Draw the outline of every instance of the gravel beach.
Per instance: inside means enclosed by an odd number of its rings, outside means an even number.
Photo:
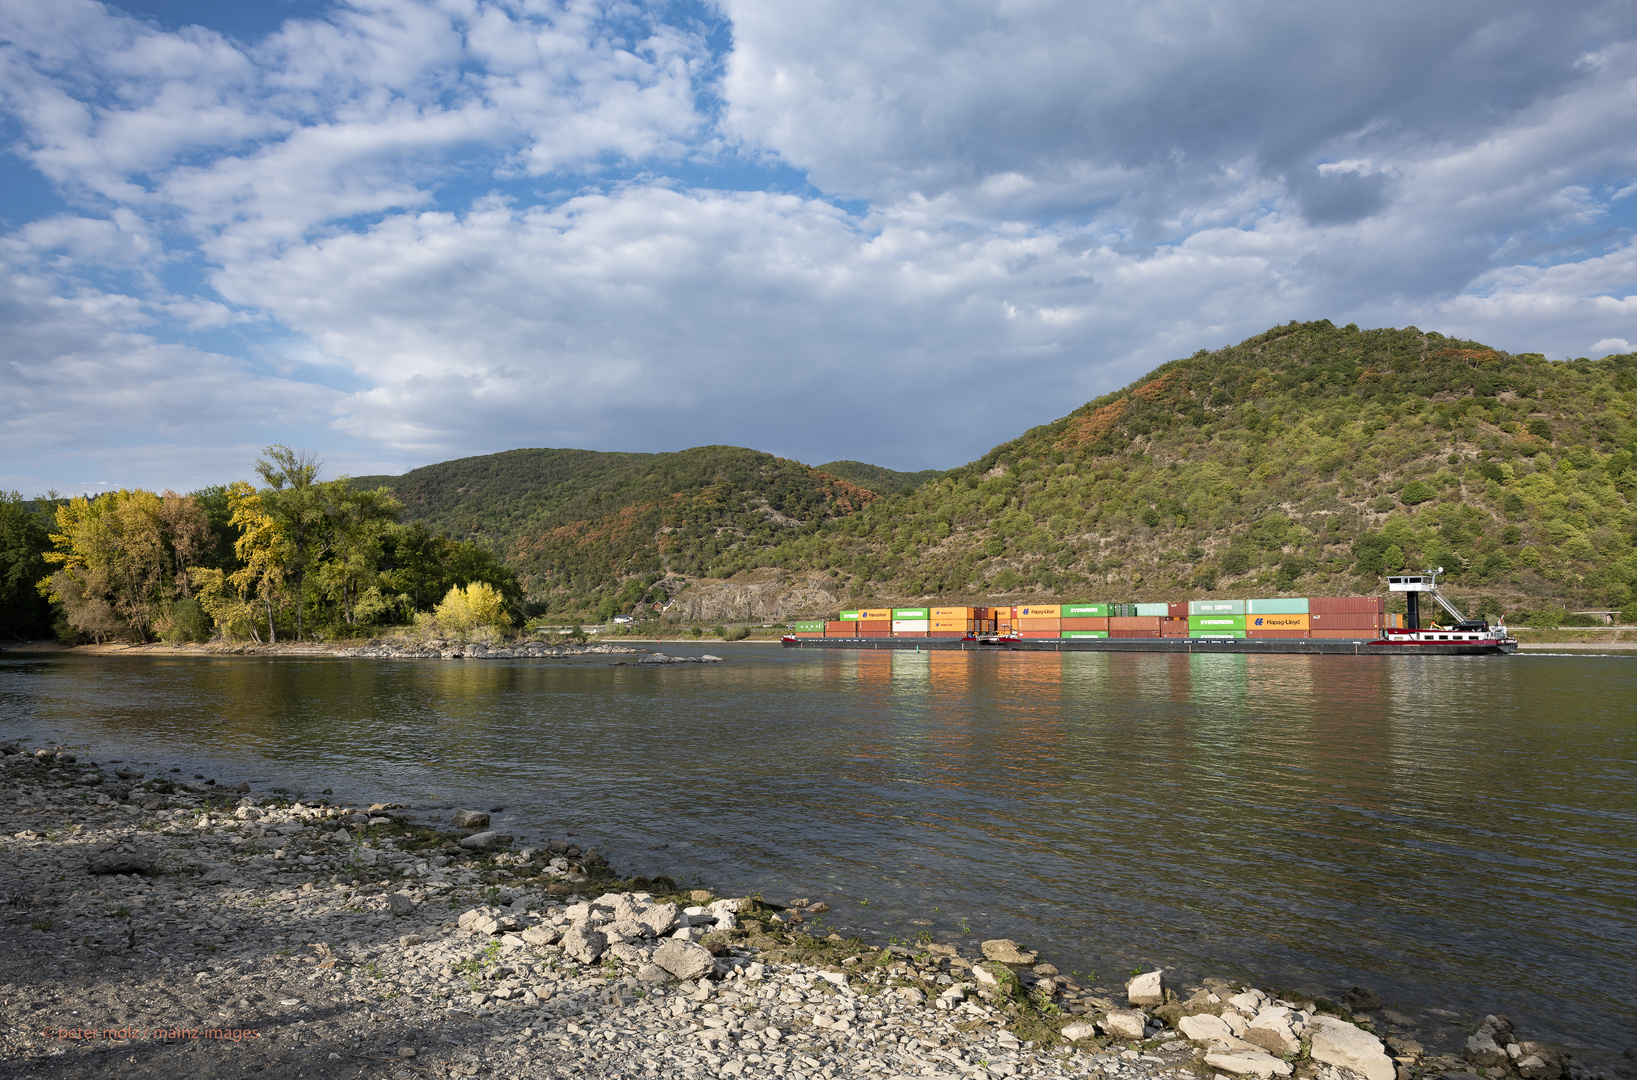
[[[1529,1042],[1501,1017],[1432,1038],[1438,1017],[1399,1015],[1360,989],[1339,1004],[1286,996],[1218,979],[1172,986],[1163,972],[1141,973],[1122,987],[1083,985],[1014,941],[989,940],[964,957],[955,946],[931,942],[887,945],[805,931],[828,910],[820,899],[720,897],[663,879],[620,879],[595,852],[560,839],[518,848],[478,810],[456,812],[453,832],[415,824],[408,807],[301,802],[184,779],[172,769],[90,761],[90,752],[6,746],[0,764],[0,1074],[9,1077],[462,1077],[1095,1077],[1106,1080],[1248,1075],[1343,1080],[1407,1080],[1428,1076],[1590,1080],[1553,1049]]]

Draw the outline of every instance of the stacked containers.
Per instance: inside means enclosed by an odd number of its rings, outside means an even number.
[[[930,608],[930,637],[961,637],[980,631],[979,609],[971,607]]]
[[[1357,639],[1377,637],[1385,624],[1385,597],[1349,597],[1315,598],[1310,599],[1310,637],[1339,638]]]
[[[891,635],[892,619],[892,609],[862,609],[857,612],[858,635],[862,637],[885,637]]]
[[[1241,638],[1246,636],[1246,603],[1242,600],[1195,600],[1189,602],[1188,629],[1191,637],[1230,637]]]
[[[1061,633],[1062,605],[1020,605],[1015,608],[1016,616],[1015,623],[1018,635],[1023,638],[1058,638]]]
[[[821,621],[798,621],[788,623],[787,636],[796,637],[825,637],[826,622]]]
[[[842,620],[824,622],[824,637],[852,637],[858,635],[858,623],[856,618],[849,620],[845,618],[848,613],[842,612]]]
[[[1068,604],[1061,606],[1060,636],[1064,638],[1105,638],[1109,636],[1109,604]]]
[[[931,624],[930,618],[931,612],[929,608],[893,608],[891,612],[891,632],[893,637],[925,637],[929,635]]]
[[[1309,636],[1309,601],[1305,598],[1265,598],[1247,601],[1247,635],[1252,638],[1305,638]]]

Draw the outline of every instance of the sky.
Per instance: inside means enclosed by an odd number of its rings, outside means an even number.
[[[0,0],[0,491],[79,493],[129,485],[183,490],[249,476],[260,448],[277,442],[318,452],[331,474],[392,473],[451,458],[533,445],[656,452],[726,442],[815,463],[847,458],[907,470],[954,467],[1171,359],[1229,344],[1291,319],[1421,328],[1560,359],[1631,351],[1637,333],[1637,4],[1392,0],[1350,5],[1267,0],[872,0],[591,2],[587,0],[132,0]]]

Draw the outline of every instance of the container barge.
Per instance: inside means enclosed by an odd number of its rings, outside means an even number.
[[[1504,626],[1468,619],[1437,591],[1436,576],[1441,570],[1388,578],[1389,591],[1405,593],[1407,610],[1401,627],[1386,612],[1383,597],[1275,598],[1256,600],[1198,600],[1168,604],[1099,604],[1023,605],[1007,608],[909,608],[845,611],[837,621],[798,623],[781,639],[784,647],[826,649],[1248,654],[1275,655],[1410,655],[1479,656],[1515,653],[1519,645]],[[1425,594],[1451,615],[1454,625],[1421,627],[1420,598]]]

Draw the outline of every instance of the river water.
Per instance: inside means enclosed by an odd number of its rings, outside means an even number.
[[[227,782],[436,806],[506,807],[495,823],[522,838],[567,837],[599,847],[620,870],[833,905],[820,927],[956,941],[1008,935],[1039,949],[1061,968],[1117,985],[1134,969],[1164,964],[1182,978],[1216,974],[1335,997],[1352,984],[1368,986],[1402,1011],[1507,1012],[1522,1032],[1607,1060],[1637,1039],[1637,659],[1596,656],[1448,658],[783,651],[775,646],[713,646],[725,664],[643,669],[597,661],[0,658],[0,737],[91,746],[99,757],[174,765]]]

